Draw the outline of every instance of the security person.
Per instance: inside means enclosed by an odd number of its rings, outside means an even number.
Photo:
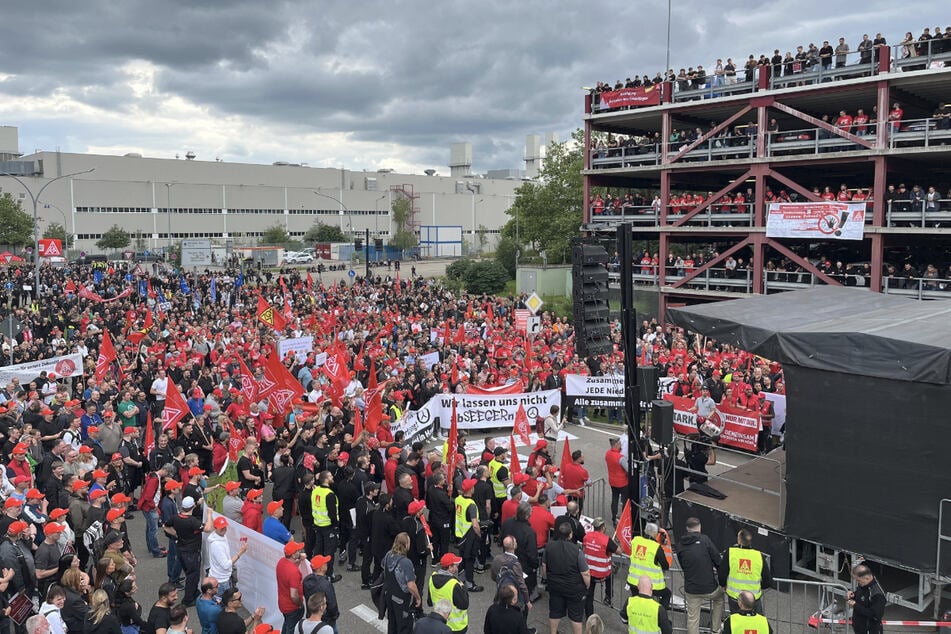
[[[853,568],[853,575],[858,587],[848,594],[848,603],[852,610],[852,621],[853,631],[857,634],[882,634],[882,621],[886,604],[886,596],[878,582],[867,565],[859,564]]]
[[[503,447],[496,447],[494,450],[494,455],[493,459],[489,461],[488,466],[494,496],[492,504],[492,517],[495,523],[496,533],[501,526],[501,507],[507,498],[507,487],[510,483],[510,475],[506,457],[508,450]]]
[[[327,576],[335,583],[341,579],[341,575],[333,575],[333,568],[339,536],[339,507],[336,494],[330,487],[333,483],[333,477],[331,473],[325,470],[318,475],[317,484],[313,489],[311,501],[316,538],[315,543],[315,553],[322,555],[329,555],[331,559],[328,565]]]
[[[445,553],[439,561],[440,568],[429,578],[429,589],[427,603],[434,607],[439,600],[444,599],[448,601],[452,607],[451,611],[447,619],[447,625],[452,632],[466,632],[468,627],[468,617],[469,597],[465,589],[456,576],[459,570],[459,565],[464,559],[451,553]]]
[[[663,634],[672,634],[672,625],[665,608],[657,602],[652,594],[652,583],[649,577],[642,575],[637,580],[637,593],[629,598],[622,614],[622,619],[628,626],[628,634],[642,634],[650,632],[659,632]]]
[[[604,602],[609,605],[612,603],[612,565],[611,556],[619,549],[616,541],[605,533],[605,521],[599,517],[593,520],[593,531],[587,532],[583,540],[583,550],[591,578],[585,600],[585,618],[590,617],[594,612],[593,605],[596,586],[600,583],[604,584]]]
[[[722,634],[772,634],[772,629],[765,617],[757,612],[755,605],[758,601],[751,591],[743,590],[738,593],[738,611],[732,612],[723,625]]]
[[[644,527],[643,536],[636,536],[632,539],[629,571],[627,581],[630,587],[632,595],[639,591],[639,578],[645,576],[650,580],[653,595],[665,609],[669,606],[672,593],[666,586],[665,577],[665,571],[669,569],[666,557],[660,545],[656,540],[658,532],[657,523],[649,522]]]
[[[718,575],[720,586],[724,588],[727,595],[731,613],[739,611],[738,597],[740,592],[745,590],[751,592],[755,600],[755,608],[758,612],[762,611],[761,597],[762,589],[771,587],[772,579],[768,563],[761,552],[752,547],[752,534],[746,529],[741,529],[737,536],[737,545],[728,548],[721,557],[724,565],[719,568]]]
[[[462,484],[461,493],[455,498],[455,533],[458,549],[462,559],[462,567],[464,571],[466,591],[479,592],[484,589],[474,583],[475,560],[482,538],[478,511],[475,503],[472,499],[472,494],[477,482],[473,479],[465,479]]]

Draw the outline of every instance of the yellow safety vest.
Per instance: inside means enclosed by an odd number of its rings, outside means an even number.
[[[401,408],[394,404],[390,406],[391,418],[394,423],[402,418],[402,412]]]
[[[741,591],[749,591],[758,599],[762,593],[761,583],[763,564],[762,554],[757,549],[732,547],[728,549],[729,569],[726,590],[727,595],[733,599],[737,599]]]
[[[661,590],[666,588],[664,573],[663,569],[656,564],[656,555],[660,546],[656,541],[647,539],[641,536],[637,536],[632,539],[629,572],[627,581],[632,587],[636,587],[640,576],[645,575],[651,580],[653,590]]]
[[[460,495],[455,499],[455,534],[456,538],[463,538],[469,530],[471,525],[471,521],[467,520],[466,516],[469,507],[476,503],[471,499]]]
[[[442,462],[444,466],[448,466],[448,455],[449,447],[448,440],[443,443],[442,448]]]
[[[313,519],[315,526],[320,527],[330,526],[331,523],[327,505],[327,499],[332,490],[326,487],[320,486],[316,486],[312,493],[312,505]]]
[[[488,464],[490,475],[490,480],[492,485],[495,498],[506,498],[506,485],[498,479],[498,471],[506,466],[505,465],[493,458]]]
[[[626,609],[626,613],[628,621],[628,634],[652,634],[661,632],[658,619],[660,604],[651,598],[642,597],[638,594],[629,598]]]
[[[737,634],[769,634],[769,625],[766,617],[758,614],[748,615],[737,614],[731,614],[729,618],[731,631]]]
[[[433,581],[435,574],[429,578],[429,595],[434,606],[441,599],[446,599],[451,605],[451,611],[447,620],[447,624],[450,630],[456,632],[465,630],[468,625],[468,619],[467,610],[457,608],[454,604],[453,599],[453,594],[455,586],[459,584],[458,579],[452,578],[440,588],[437,589]]]

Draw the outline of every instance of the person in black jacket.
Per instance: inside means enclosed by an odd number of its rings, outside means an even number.
[[[369,577],[371,581],[377,578],[382,571],[382,561],[392,546],[394,538],[400,533],[400,520],[394,516],[392,509],[392,497],[386,493],[380,493],[378,508],[374,513],[372,519],[370,537],[370,545],[373,558],[373,570]]]
[[[273,485],[272,496],[272,501],[279,501],[283,502],[284,513],[282,517],[282,522],[289,531],[293,517],[294,502],[297,495],[295,488],[296,473],[294,468],[291,464],[291,457],[289,452],[281,451],[279,455],[279,465],[273,469],[272,476]]]
[[[360,570],[362,585],[369,586],[370,574],[370,563],[373,559],[368,542],[371,531],[373,516],[378,507],[377,503],[380,487],[378,483],[369,480],[365,486],[365,493],[357,499],[355,507],[356,513],[356,524],[351,534],[351,538],[347,550],[349,564],[347,568],[350,571]],[[356,558],[358,550],[362,552],[361,566],[356,566]]]
[[[883,630],[882,621],[886,604],[886,596],[884,592],[868,566],[864,564],[859,564],[853,568],[853,576],[859,588],[848,593],[848,603],[852,610],[852,623],[853,631],[857,634],[880,634]]]
[[[720,586],[715,571],[721,567],[722,561],[720,556],[711,540],[701,533],[701,524],[699,519],[690,516],[685,523],[687,532],[681,537],[676,549],[677,556],[683,570],[688,634],[699,634],[701,606],[707,601],[711,601],[711,623],[717,628],[722,622],[724,595],[723,590]]]
[[[432,531],[433,563],[438,562],[442,555],[451,551],[450,536],[453,523],[454,505],[448,494],[446,476],[442,472],[431,475],[426,494],[426,503],[429,510],[429,523]]]
[[[499,590],[495,602],[486,611],[484,623],[484,634],[528,634],[529,631],[522,613],[518,606],[518,594],[516,588],[510,584],[505,584]]]
[[[522,501],[517,507],[516,516],[505,521],[502,526],[500,537],[513,536],[516,540],[516,554],[522,568],[526,575],[526,582],[530,597],[534,593],[537,582],[537,571],[539,564],[537,541],[536,533],[528,521],[532,511],[531,503]]]
[[[448,601],[444,600],[439,600],[431,613],[418,620],[414,628],[414,634],[451,634],[452,630],[448,626],[447,621],[448,617],[451,612],[451,607]]]

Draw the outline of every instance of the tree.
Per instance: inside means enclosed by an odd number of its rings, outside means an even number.
[[[474,261],[468,258],[463,258],[453,262],[446,267],[445,273],[447,278],[454,281],[461,281],[464,279],[466,272],[474,263]]]
[[[497,244],[495,255],[495,261],[499,263],[506,271],[510,278],[515,278],[516,272],[516,254],[520,249],[514,238],[506,235],[502,235]]]
[[[61,241],[64,248],[70,248],[72,245],[72,237],[60,223],[53,222],[48,225],[41,237],[44,238],[57,239]]]
[[[476,233],[477,237],[479,252],[483,253],[488,242],[488,228],[484,224],[480,224],[477,229]]]
[[[465,272],[464,281],[467,292],[478,295],[483,294],[495,294],[503,290],[510,277],[502,265],[493,260],[474,262]]]
[[[526,182],[516,190],[516,200],[507,212],[513,219],[507,224],[505,234],[513,234],[510,224],[518,223],[520,240],[532,246],[534,250],[545,252],[549,262],[565,261],[570,256],[568,240],[578,235],[583,219],[583,180],[581,172],[583,168],[583,132],[577,129],[572,136],[572,141],[565,143],[554,143],[549,146],[544,164],[537,180]]]
[[[5,193],[0,200],[0,243],[12,247],[21,247],[33,244],[33,218],[23,210],[18,200],[14,199],[9,193]]]
[[[284,244],[290,241],[290,236],[282,225],[276,224],[264,230],[260,242],[261,244],[268,245],[275,245]]]
[[[303,241],[306,243],[346,242],[347,238],[343,232],[338,226],[325,224],[321,222],[317,222],[304,234]]]
[[[390,241],[390,245],[398,249],[402,252],[413,248],[418,245],[418,238],[415,233],[411,228],[412,210],[412,205],[410,200],[404,197],[400,197],[392,203],[392,219],[396,226],[396,230]]]
[[[101,238],[96,242],[96,246],[102,250],[115,250],[122,249],[128,246],[131,242],[129,234],[115,223],[110,229],[103,233]]]

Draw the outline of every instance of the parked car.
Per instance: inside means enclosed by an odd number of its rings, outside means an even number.
[[[313,262],[313,255],[305,251],[301,251],[299,252],[287,252],[284,257],[284,262],[291,264],[305,264]]]

